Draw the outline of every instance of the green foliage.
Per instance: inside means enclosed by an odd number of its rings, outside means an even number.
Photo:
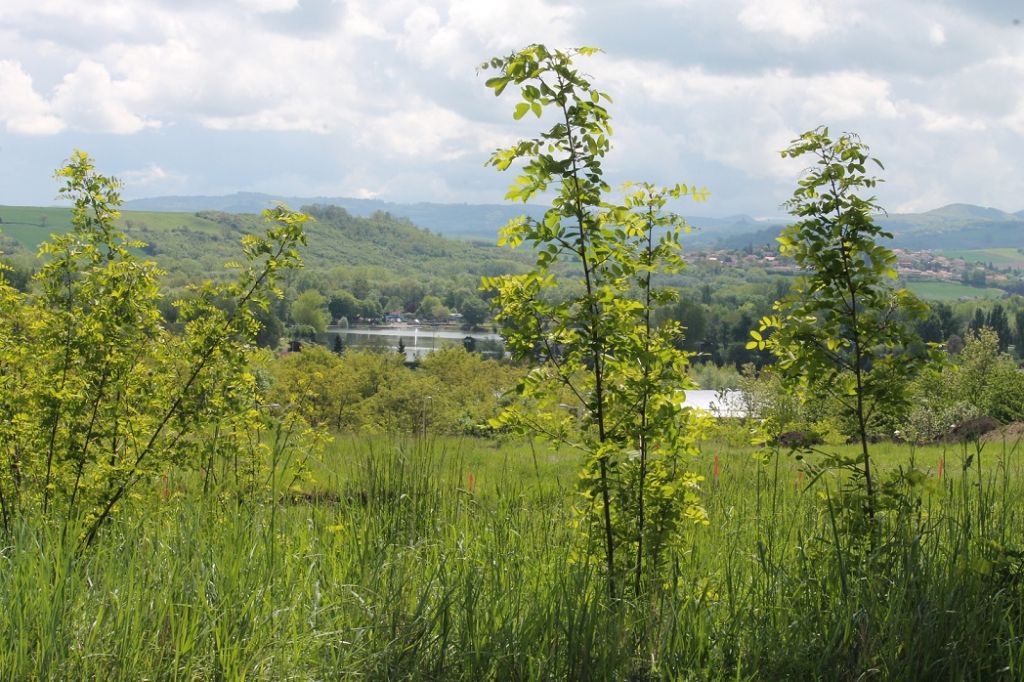
[[[276,349],[284,332],[284,326],[280,319],[273,312],[269,307],[266,309],[258,307],[253,311],[255,317],[259,324],[259,328],[254,338],[256,345],[263,348]]]
[[[11,259],[4,258],[0,260],[0,279],[15,289],[24,292],[28,290],[34,274],[33,265],[24,258]]]
[[[731,365],[719,367],[712,363],[697,363],[690,366],[689,373],[696,387],[711,390],[721,390],[737,388],[741,379],[740,373]]]
[[[1005,353],[1013,340],[1013,334],[1010,326],[1009,319],[1001,304],[996,303],[989,312],[985,326],[995,332],[998,342],[998,348],[999,352]]]
[[[698,301],[687,298],[682,299],[661,307],[656,313],[655,320],[661,323],[667,320],[674,320],[680,324],[685,332],[685,338],[681,341],[684,349],[695,352],[700,349],[700,344],[707,336],[707,319],[708,315],[705,305]]]
[[[738,385],[743,401],[744,412],[752,419],[758,420],[759,438],[776,443],[781,435],[788,432],[818,433],[814,425],[813,404],[794,393],[778,373],[769,368],[757,373],[753,366],[747,365],[744,369]]]
[[[265,235],[243,239],[244,264],[239,264],[237,280],[224,284],[204,283],[178,305],[183,334],[171,335],[162,325],[157,265],[132,255],[139,246],[116,229],[119,182],[96,172],[91,158],[78,151],[56,175],[65,182],[61,194],[74,202],[72,230],[41,245],[40,254],[46,259],[36,277],[37,291],[28,295],[0,282],[0,509],[5,530],[15,518],[40,513],[63,519],[64,526],[80,528],[84,541],[92,542],[102,524],[139,484],[173,466],[210,466],[214,453],[260,462],[263,446],[249,447],[274,420],[256,410],[257,384],[246,364],[250,343],[259,326],[253,311],[266,308],[279,270],[300,264],[295,247],[302,243],[304,216],[281,208],[265,213],[270,226]]]
[[[1015,331],[1014,338],[1015,350],[1018,357],[1024,356],[1024,310],[1017,310],[1014,315],[1015,323]]]
[[[318,334],[325,333],[327,324],[330,320],[325,298],[316,290],[310,289],[301,293],[292,304],[291,313],[292,319],[295,324],[309,326]]]
[[[871,217],[880,210],[873,197],[863,197],[860,193],[874,188],[878,180],[865,171],[868,163],[882,164],[868,155],[868,148],[855,136],[846,133],[833,141],[826,127],[804,133],[781,154],[788,159],[809,156],[815,164],[806,171],[787,206],[798,221],[785,229],[778,238],[782,255],[792,258],[805,274],[795,283],[791,294],[777,303],[775,315],[764,319],[747,347],[773,350],[779,369],[805,396],[826,395],[838,406],[842,418],[851,420],[862,449],[859,459],[832,462],[849,469],[864,483],[864,512],[873,519],[876,504],[868,442],[871,419],[905,409],[908,383],[934,355],[928,346],[912,331],[906,320],[925,317],[928,309],[907,290],[894,288],[896,255],[876,241],[890,236]]]
[[[981,415],[993,417],[1005,423],[1024,420],[1024,373],[1020,372],[1015,361],[1002,351],[1002,342],[996,331],[986,326],[973,335],[967,337],[964,348],[957,357],[955,376],[943,393],[947,395],[952,392],[974,404]]]
[[[311,343],[301,351],[268,361],[266,368],[273,380],[268,395],[269,400],[297,413],[312,425],[335,432],[430,434],[476,434],[484,431],[488,420],[497,417],[503,406],[503,397],[515,383],[518,373],[512,368],[467,352],[458,346],[438,350],[427,356],[415,371],[404,365],[404,355],[350,349],[339,355]]]
[[[459,311],[462,315],[463,322],[467,325],[474,326],[481,324],[486,320],[489,310],[489,305],[477,296],[473,296],[465,298],[459,307]]]
[[[484,287],[495,292],[496,320],[502,325],[509,349],[519,358],[540,361],[520,386],[526,403],[506,413],[501,422],[570,443],[585,453],[579,525],[603,552],[609,594],[615,598],[626,575],[636,596],[658,582],[663,555],[687,525],[706,520],[695,494],[699,478],[685,473],[686,459],[695,452],[696,417],[680,406],[689,355],[675,347],[683,332],[677,323],[653,324],[654,307],[672,300],[672,293],[653,286],[653,276],[683,269],[679,239],[686,223],[665,208],[668,202],[688,195],[700,200],[706,193],[683,185],[660,189],[647,184],[629,185],[619,202],[611,202],[602,167],[612,134],[605,93],[598,90],[572,65],[574,57],[594,54],[592,47],[558,52],[534,44],[507,57],[493,59],[483,66],[499,72],[486,83],[498,96],[511,84],[520,90],[514,118],[551,111],[552,126],[537,137],[494,152],[488,163],[502,171],[522,162],[522,169],[505,198],[526,202],[539,193],[553,192],[551,207],[541,219],[519,218],[503,229],[500,244],[531,247],[537,256],[533,269],[525,274],[484,279]]]
[[[431,294],[424,296],[416,312],[419,317],[430,320],[443,320],[449,315],[449,311],[439,297]]]
[[[329,310],[331,317],[334,321],[345,317],[349,322],[353,322],[359,313],[359,300],[348,291],[339,291],[331,296],[328,305]]]
[[[947,438],[954,427],[976,417],[992,417],[1004,423],[1024,420],[1024,375],[1011,357],[1000,351],[1000,340],[995,331],[983,326],[978,332],[967,337],[965,346],[949,365],[930,368],[913,383],[912,392],[914,406],[900,426],[902,437],[915,442],[932,442]]]

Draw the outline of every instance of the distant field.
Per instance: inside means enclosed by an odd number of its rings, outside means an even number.
[[[65,208],[17,207],[0,206],[0,237],[6,237],[19,243],[28,250],[32,252],[36,251],[41,243],[54,233],[62,233],[70,229],[70,210]]]
[[[975,298],[994,299],[1002,297],[1006,293],[1002,289],[994,288],[976,288],[953,282],[919,281],[908,281],[905,287],[922,299],[941,301],[950,301],[962,298]]]
[[[0,206],[0,234],[16,241],[33,253],[51,234],[65,232],[70,229],[70,209],[55,207],[28,207]],[[130,228],[132,223],[150,229],[162,232],[181,228],[214,236],[223,234],[225,230],[223,226],[190,213],[174,213],[123,211],[122,216],[118,223],[122,228]]]
[[[1024,268],[1024,254],[1018,248],[1005,247],[996,248],[965,250],[945,250],[941,253],[950,258],[961,258],[968,262],[990,263],[997,268]]]

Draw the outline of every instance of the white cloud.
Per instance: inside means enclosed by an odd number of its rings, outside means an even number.
[[[397,41],[401,50],[412,59],[421,60],[430,64],[436,64],[446,61],[463,61],[461,54],[463,42],[459,29],[443,24],[440,14],[433,6],[418,6],[406,17],[402,27],[402,32]]]
[[[430,158],[445,160],[457,159],[471,152],[482,153],[495,147],[495,134],[486,127],[473,126],[464,118],[455,112],[423,100],[414,103],[410,108],[381,116],[368,117],[363,120],[359,136],[365,147],[374,148],[394,156]]]
[[[478,64],[491,55],[505,53],[531,43],[543,43],[555,46],[568,46],[578,43],[573,26],[582,13],[579,8],[540,0],[455,0],[435,2],[413,3],[397,22],[393,14],[395,3],[387,3],[388,10],[377,10],[378,26],[392,23],[401,27],[389,34],[401,52],[416,63],[425,63],[440,69],[450,77],[459,78],[472,71]]]
[[[747,0],[743,5],[737,17],[741,25],[751,32],[776,34],[805,43],[822,38],[833,31],[834,24],[829,21],[823,3],[815,0]]]
[[[131,85],[123,82],[114,82],[106,68],[97,62],[89,60],[82,62],[75,71],[65,76],[54,92],[53,108],[69,126],[75,129],[91,132],[126,134],[136,133],[145,128],[160,126],[159,122],[134,113],[130,96]]]
[[[155,163],[150,162],[145,168],[125,170],[118,174],[118,177],[129,187],[147,186],[165,182],[169,180],[180,180],[182,176],[171,173]]]
[[[893,119],[901,116],[888,81],[865,73],[844,71],[814,75],[800,75],[785,69],[769,70],[754,74],[715,73],[699,67],[678,68],[656,62],[605,59],[599,72],[610,79],[612,92],[629,91],[646,99],[642,106],[647,111],[659,110],[658,118],[673,132],[679,131],[684,144],[693,152],[715,161],[765,177],[782,178],[792,176],[792,164],[782,160],[777,152],[802,130],[826,123],[845,125],[862,118]]]
[[[386,40],[389,36],[389,32],[382,22],[377,21],[371,14],[371,7],[364,8],[361,2],[345,2],[344,7],[344,20],[343,25],[347,34],[354,39],[365,38],[380,40]]]
[[[539,42],[557,46],[575,45],[574,21],[581,15],[581,7],[541,0],[492,0],[486,3],[475,0],[452,0],[449,10],[452,23],[474,38],[486,51],[495,50],[511,50],[530,43]]]
[[[984,120],[954,113],[937,111],[925,105],[910,104],[905,107],[918,118],[923,129],[930,132],[978,132],[986,130],[988,126]]]
[[[0,60],[0,107],[0,121],[9,132],[32,135],[45,135],[59,133],[65,126],[59,117],[53,114],[48,103],[35,91],[31,77],[23,69],[20,63],[8,60]]]
[[[483,60],[535,41],[563,47],[593,42],[611,53],[579,64],[617,98],[612,110],[618,135],[608,166],[670,179],[694,161],[743,185],[732,193],[768,211],[778,202],[758,199],[793,179],[794,169],[776,153],[802,130],[826,122],[836,130],[856,130],[900,171],[883,191],[917,192],[932,199],[944,191],[983,192],[984,163],[1002,170],[995,191],[1016,197],[1024,177],[1016,161],[1024,151],[1024,97],[1017,86],[1024,77],[1024,50],[1019,29],[994,23],[971,6],[878,0],[850,3],[833,0],[644,0],[629,6],[612,0],[270,0],[4,0],[0,2],[0,136],[24,137],[88,132],[158,138],[194,153],[196,168],[141,150],[119,161],[133,184],[164,188],[178,180],[196,183],[209,150],[194,139],[302,140],[317,136],[292,168],[265,170],[250,185],[289,180],[297,187],[321,184],[379,191],[388,196],[412,192],[457,198],[494,147],[536,129],[536,121],[512,123],[508,97],[495,103],[474,69]],[[960,161],[963,149],[982,149],[970,171]],[[180,177],[160,177],[163,163],[181,169]],[[237,182],[227,174],[209,181],[219,187]],[[103,159],[104,134],[90,151]]]
[[[889,210],[896,212],[921,212],[951,203],[963,202],[999,207],[1005,210],[1017,211],[1024,207],[1019,198],[1019,186],[1015,177],[995,169],[1005,168],[1005,152],[998,141],[981,142],[967,146],[957,146],[955,159],[946,158],[941,147],[932,139],[929,143],[922,140],[909,140],[901,155],[886,164],[887,191],[898,190],[899,199],[893,201]],[[941,169],[941,173],[923,173],[921,168],[933,167]],[[943,140],[955,140],[951,133],[936,133]]]
[[[299,6],[299,0],[236,0],[242,8],[261,13],[280,13],[292,11]]]
[[[232,0],[226,3],[96,0],[87,12],[81,4],[51,0],[10,0],[15,6],[0,7],[0,18],[31,32],[83,21],[108,38],[100,50],[90,50],[55,35],[61,47],[50,61],[63,66],[48,97],[33,90],[30,76],[22,70],[4,91],[17,92],[23,104],[7,107],[3,121],[11,132],[53,133],[64,129],[127,135],[163,125],[196,124],[214,130],[234,130],[347,134],[373,148],[403,155],[436,153],[447,160],[481,148],[480,140],[495,137],[484,125],[473,131],[473,124],[449,105],[438,102],[418,71],[428,66],[460,81],[467,90],[476,90],[474,68],[486,56],[539,38],[566,42],[577,9],[538,0],[500,0],[484,3],[467,0],[422,3],[417,0],[345,0],[340,23],[321,27],[327,33],[311,38],[259,20],[261,14],[293,12],[301,6],[298,0]],[[126,40],[123,25],[136,27],[139,33]]]

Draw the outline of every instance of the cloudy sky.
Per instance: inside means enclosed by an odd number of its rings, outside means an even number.
[[[706,184],[713,196],[699,214],[775,216],[792,188],[801,165],[780,160],[777,151],[799,132],[820,124],[860,133],[887,166],[881,199],[890,211],[922,210],[953,202],[971,202],[1017,212],[1024,204],[1024,0],[924,1],[904,0],[448,0],[1,0],[0,5],[0,204],[51,204],[56,190],[51,171],[77,146],[93,154],[102,169],[127,181],[126,197],[261,191],[273,194],[381,197],[393,201],[500,202],[510,178],[482,166],[490,150],[536,130],[536,119],[511,120],[512,97],[493,98],[476,66],[487,58],[536,41],[555,46],[596,45],[606,52],[582,65],[614,99],[615,147],[606,167],[612,179]]]

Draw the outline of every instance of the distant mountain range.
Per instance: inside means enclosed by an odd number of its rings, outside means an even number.
[[[416,225],[441,235],[494,241],[499,229],[511,219],[524,214],[539,218],[547,207],[503,204],[395,203],[381,200],[337,197],[280,197],[259,193],[237,193],[223,196],[173,196],[138,199],[126,202],[125,209],[143,211],[174,212],[222,211],[232,213],[256,213],[281,201],[294,208],[315,205],[332,205],[342,207],[354,216],[365,217],[380,212],[407,219]],[[1024,211],[1009,213],[997,209],[965,204],[952,204],[923,213],[880,215],[878,221],[894,235],[893,246],[911,249],[971,249],[997,247],[1024,248]],[[785,220],[758,220],[744,214],[722,218],[686,216],[696,229],[688,239],[695,246],[737,248],[773,243]]]
[[[877,215],[875,220],[894,236],[891,246],[912,250],[956,250],[1001,247],[1024,248],[1024,211],[1009,213],[997,209],[966,204],[951,204],[927,212],[901,214],[897,213]],[[773,243],[786,221],[758,221],[756,230],[745,232],[728,228],[729,233],[721,235],[715,242],[716,246],[734,248]]]
[[[282,202],[294,209],[316,205],[341,207],[356,217],[368,217],[378,212],[387,213],[394,217],[405,218],[417,226],[439,234],[454,237],[495,239],[498,230],[510,220],[524,214],[540,217],[544,213],[545,207],[525,207],[521,205],[481,204],[397,203],[374,199],[335,197],[288,197],[257,193],[244,192],[223,196],[170,196],[138,199],[125,202],[124,209],[160,212],[182,212],[219,211],[229,213],[256,213]]]
[[[894,234],[894,243],[898,246],[910,249],[976,249],[996,247],[1024,248],[1024,211],[1009,213],[997,209],[965,204],[952,204],[919,214],[894,214],[880,218],[879,222]]]
[[[170,196],[138,199],[125,202],[124,208],[128,210],[162,212],[183,212],[220,211],[230,213],[256,213],[282,202],[293,208],[316,205],[330,205],[342,207],[354,216],[368,217],[377,212],[387,213],[394,217],[406,218],[417,226],[445,236],[494,240],[499,229],[512,219],[524,215],[540,219],[548,207],[507,204],[402,203],[390,202],[381,200],[339,197],[279,197],[262,193],[243,192],[224,196]],[[755,232],[767,224],[744,214],[725,218],[687,217],[696,228],[692,238],[693,243],[709,245],[724,237]]]

